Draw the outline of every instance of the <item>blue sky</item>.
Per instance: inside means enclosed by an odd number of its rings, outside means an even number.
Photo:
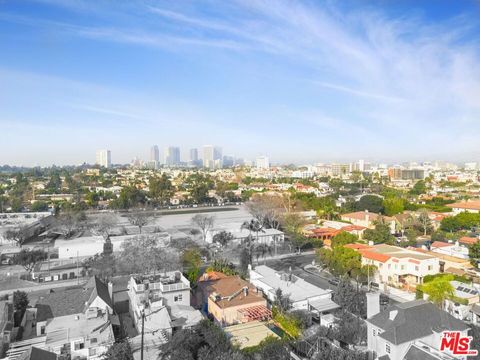
[[[0,0],[0,164],[35,165],[93,163],[97,148],[111,148],[114,163],[128,162],[134,157],[147,158],[151,144],[180,146],[186,157],[188,148],[211,144],[221,145],[225,153],[247,158],[267,153],[273,161],[298,163],[363,159],[378,161],[429,160],[480,160],[480,3],[475,1],[308,1],[104,1],[62,0],[18,1]]]

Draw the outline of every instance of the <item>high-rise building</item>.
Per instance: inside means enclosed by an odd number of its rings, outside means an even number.
[[[159,162],[160,160],[159,149],[157,145],[153,145],[150,149],[150,161],[152,161]]]
[[[198,150],[197,148],[193,148],[191,149],[190,150],[190,156],[189,161],[193,163],[196,163],[198,160]]]
[[[110,168],[111,166],[111,154],[110,150],[103,149],[101,150],[97,150],[96,155],[96,164],[101,166],[103,167]]]
[[[204,167],[212,169],[217,168],[221,168],[222,166],[222,151],[221,147],[216,147],[212,145],[205,145],[203,148],[203,165]]]
[[[166,148],[165,147],[164,156],[164,161],[165,165],[169,166],[173,166],[181,164],[180,163],[180,147],[171,146]]]
[[[269,169],[270,166],[269,159],[267,156],[260,156],[256,158],[256,165],[257,169]]]

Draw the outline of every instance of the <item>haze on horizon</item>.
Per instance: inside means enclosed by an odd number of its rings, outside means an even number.
[[[127,163],[134,157],[147,158],[150,145],[179,145],[185,157],[189,148],[210,144],[222,145],[224,153],[249,158],[265,153],[276,163],[351,160],[362,158],[379,161],[427,160],[480,161],[480,6],[478,1],[405,1],[395,4],[381,0],[367,2],[343,1],[186,1],[178,2],[141,0],[128,2],[63,0],[11,1],[0,1],[0,164],[37,165],[93,163],[96,149],[109,148],[115,163]]]

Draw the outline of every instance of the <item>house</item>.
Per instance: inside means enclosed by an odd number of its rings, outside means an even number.
[[[452,212],[456,215],[462,212],[476,213],[480,213],[480,199],[475,199],[477,200],[470,200],[449,204],[445,206],[452,208]]]
[[[283,295],[289,295],[292,302],[292,308],[308,310],[319,313],[325,313],[340,307],[332,300],[332,290],[328,290],[322,289],[290,273],[282,272],[278,272],[267,266],[261,265],[255,267],[255,269],[250,268],[249,273],[250,282],[264,293],[271,302],[275,302],[277,289],[281,290]]]
[[[344,246],[358,251],[362,258],[362,265],[374,265],[377,269],[375,273],[371,275],[376,282],[386,285],[397,287],[401,287],[412,292],[417,285],[422,283],[425,276],[437,274],[440,269],[439,259],[433,256],[415,251],[385,244],[372,245],[367,248],[363,247],[357,250],[355,244],[347,244]]]
[[[224,326],[271,318],[271,312],[267,307],[267,302],[262,293],[253,287],[246,281],[236,275],[219,279],[209,285],[208,290],[209,294],[208,299],[208,314],[218,323]]]
[[[396,304],[380,312],[379,293],[367,293],[367,338],[368,350],[374,353],[374,359],[391,360],[400,360],[407,359],[411,360],[432,359],[449,359],[448,354],[444,354],[440,358],[440,341],[443,331],[460,331],[463,336],[467,336],[469,328],[466,324],[440,309],[431,303],[424,300],[418,300]]]
[[[367,228],[373,229],[375,226],[375,222],[380,221],[382,218],[384,222],[389,225],[392,234],[396,232],[396,225],[397,223],[395,218],[384,216],[365,210],[351,213],[343,214],[341,216],[341,220],[350,222],[354,225],[361,226]]]
[[[26,351],[18,357],[17,356],[16,360],[56,360],[58,355],[54,353],[37,347],[32,346]]]
[[[25,329],[24,336],[33,331],[35,335],[46,339],[39,345],[46,350],[56,354],[68,355],[72,358],[93,359],[100,359],[108,348],[115,341],[112,324],[113,318],[113,305],[111,299],[111,287],[101,281],[97,277],[93,277],[83,286],[77,286],[57,291],[53,290],[49,293],[39,298],[32,309],[27,309],[22,323]]]
[[[14,319],[13,317],[14,313],[13,308],[13,304],[7,301],[0,301],[0,357],[3,357],[4,353],[7,349],[10,343],[13,340],[12,335],[13,337],[12,330],[13,332]]]
[[[445,310],[449,312],[453,316],[458,319],[471,321],[473,317],[472,308],[474,304],[478,304],[480,300],[479,295],[479,291],[473,286],[462,282],[456,281],[451,281],[450,283],[454,289],[454,300],[448,299],[445,302]]]
[[[232,242],[239,244],[246,240],[250,235],[256,241],[261,244],[275,245],[284,241],[284,233],[279,230],[271,228],[267,228],[263,229],[259,233],[251,232],[247,229],[241,227],[241,224],[237,224],[234,226],[230,226],[226,225],[217,227],[208,232],[206,238],[206,242],[211,243],[213,242],[213,238],[216,234],[221,232],[226,231],[232,234],[233,236]]]
[[[469,259],[469,252],[468,247],[464,245],[458,241],[450,243],[435,241],[430,246],[431,251],[437,253],[451,256],[462,259]]]
[[[462,236],[458,241],[460,244],[468,248],[469,247],[477,243],[480,239],[478,238]]]
[[[440,267],[439,272],[444,273],[450,273],[458,275],[464,275],[465,270],[472,269],[473,265],[470,263],[469,259],[466,259],[454,256],[444,254],[444,253],[436,251],[431,251],[421,248],[407,247],[408,250],[414,251],[435,257],[439,259],[439,263]]]
[[[130,314],[138,331],[141,332],[143,320],[146,333],[154,333],[158,331],[161,337],[166,341],[173,332],[178,329],[191,327],[197,323],[202,319],[201,313],[190,306],[190,283],[179,270],[160,274],[140,275],[136,275],[131,277],[128,284],[128,293],[130,308]]]

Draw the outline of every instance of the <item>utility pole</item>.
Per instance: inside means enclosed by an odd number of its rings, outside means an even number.
[[[141,360],[145,359],[144,358],[144,325],[145,315],[145,311],[143,308],[141,315],[142,313],[142,323],[141,340]]]

